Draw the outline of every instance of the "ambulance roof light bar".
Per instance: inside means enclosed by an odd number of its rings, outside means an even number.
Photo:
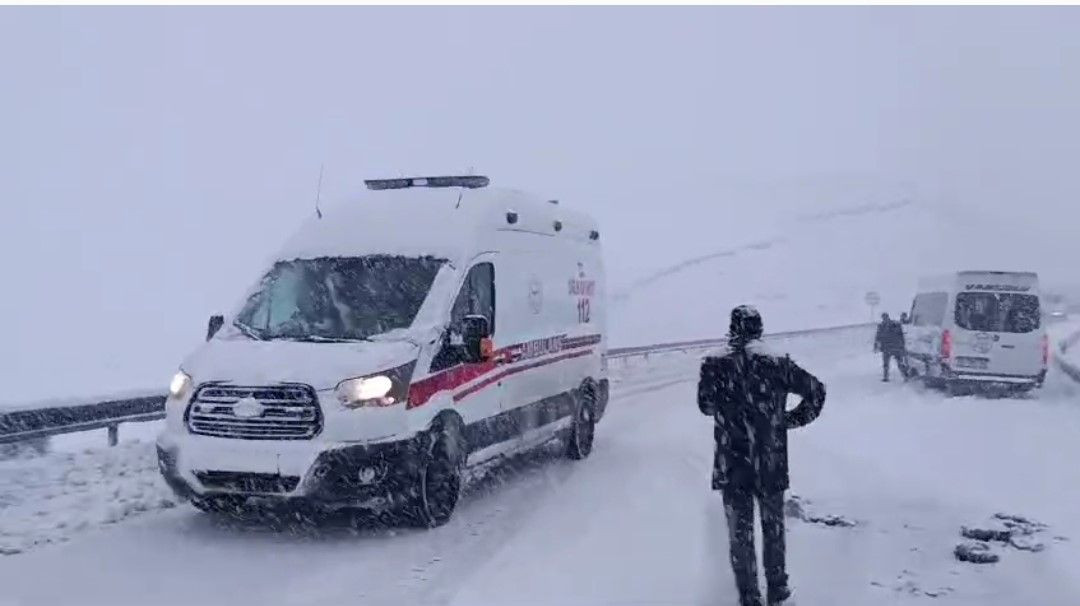
[[[434,188],[461,187],[473,189],[487,187],[490,182],[489,177],[478,175],[473,176],[453,176],[415,177],[365,180],[365,185],[371,190],[382,190],[403,189],[415,187],[430,187]]]

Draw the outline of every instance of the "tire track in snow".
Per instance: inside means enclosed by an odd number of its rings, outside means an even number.
[[[777,236],[689,258],[660,269],[635,280],[614,292],[611,297],[612,304],[616,305],[633,296],[635,292],[662,280],[711,260],[736,258],[743,253],[767,250],[787,242],[788,238],[783,235]],[[860,205],[842,208],[822,213],[803,215],[797,217],[798,222],[804,224],[827,223],[845,218],[876,214],[885,214],[915,205],[913,201],[905,199],[898,202]],[[716,272],[713,276],[721,276],[724,272]]]

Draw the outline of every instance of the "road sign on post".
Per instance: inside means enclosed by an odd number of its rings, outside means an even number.
[[[876,321],[876,307],[881,303],[881,298],[878,292],[874,291],[868,291],[865,296],[865,302],[870,307],[871,315],[871,322]]]

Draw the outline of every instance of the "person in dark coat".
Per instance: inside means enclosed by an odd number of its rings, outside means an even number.
[[[825,386],[815,377],[801,368],[789,356],[770,353],[762,342],[763,322],[757,310],[749,306],[739,306],[731,312],[729,344],[723,353],[705,358],[702,364],[698,392],[698,405],[702,413],[714,418],[715,453],[712,488],[722,492],[729,529],[731,563],[742,606],[761,606],[754,538],[754,499],[760,507],[764,541],[764,565],[769,605],[779,605],[791,595],[785,563],[784,492],[789,487],[787,430],[808,424],[820,415],[825,399]],[[787,397],[792,393],[802,396],[802,402],[792,410],[786,410]]]
[[[907,356],[905,339],[902,324],[892,320],[887,313],[883,313],[881,322],[878,326],[875,338],[874,351],[882,353],[883,367],[883,382],[889,382],[891,360],[895,359],[902,376],[906,379],[908,375],[906,362]]]

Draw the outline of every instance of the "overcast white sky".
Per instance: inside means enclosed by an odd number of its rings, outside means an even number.
[[[153,8],[0,9],[0,265],[6,279],[0,308],[8,323],[0,342],[0,377],[8,394],[19,399],[164,382],[181,355],[199,340],[207,314],[227,308],[298,220],[309,214],[320,163],[326,163],[325,195],[345,197],[370,176],[475,170],[502,184],[528,189],[589,210],[601,220],[615,279],[698,252],[716,249],[767,213],[716,194],[735,183],[834,182],[854,178],[906,184],[924,203],[957,205],[1011,231],[1022,263],[1066,280],[1079,254],[1076,165],[1080,150],[1080,12],[1070,8],[660,8]]]

